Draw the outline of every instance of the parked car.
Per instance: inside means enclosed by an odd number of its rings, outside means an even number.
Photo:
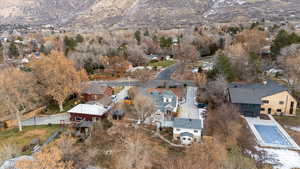
[[[202,103],[198,103],[197,106],[199,108],[207,108],[208,106],[208,104]]]

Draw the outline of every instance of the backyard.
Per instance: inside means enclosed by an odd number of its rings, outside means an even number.
[[[17,128],[9,129],[1,131],[0,132],[0,139],[2,144],[3,144],[7,143],[16,145],[17,148],[21,151],[22,151],[22,154],[26,154],[29,153],[27,149],[25,147],[29,146],[32,143],[33,139],[38,139],[40,143],[41,144],[47,140],[47,138],[51,136],[59,127],[59,125],[45,125],[43,126],[31,126],[23,127],[23,131],[19,132]]]
[[[277,121],[282,125],[285,126],[299,126],[300,124],[300,109],[297,109],[296,116],[274,116],[274,117],[276,120]]]

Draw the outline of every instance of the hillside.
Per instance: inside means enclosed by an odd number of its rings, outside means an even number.
[[[25,0],[0,0],[0,24],[14,23],[43,24],[54,24],[69,25],[89,28],[98,27],[108,27],[123,28],[134,27],[155,26],[164,28],[185,26],[193,24],[198,24],[208,22],[248,21],[250,19],[255,19],[268,18],[269,20],[280,21],[285,19],[292,20],[300,20],[300,2],[297,0],[80,0]]]

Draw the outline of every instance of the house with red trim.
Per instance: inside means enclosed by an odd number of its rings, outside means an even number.
[[[92,104],[79,104],[77,105],[68,111],[68,112],[70,115],[70,121],[76,122],[85,121],[96,121],[102,118],[104,118],[106,117],[109,110],[110,109],[105,108],[104,106]]]

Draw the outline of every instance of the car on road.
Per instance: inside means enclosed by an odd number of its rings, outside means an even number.
[[[113,102],[116,102],[117,98],[117,96],[116,95],[112,95],[111,98]]]

